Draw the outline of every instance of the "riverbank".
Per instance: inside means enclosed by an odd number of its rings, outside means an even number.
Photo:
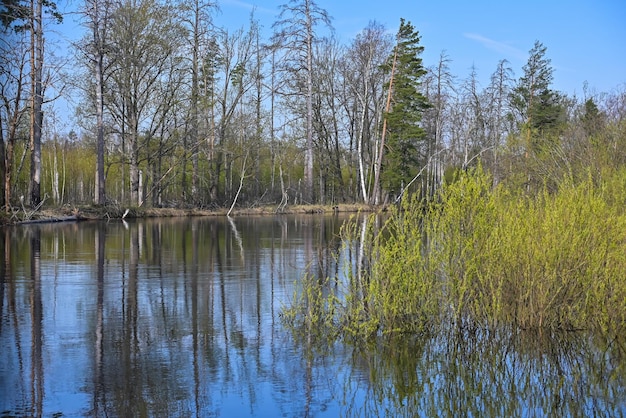
[[[128,208],[120,206],[99,206],[89,205],[81,206],[66,205],[59,207],[46,207],[36,211],[32,211],[27,208],[15,209],[10,213],[0,213],[0,226],[39,223],[77,221],[88,220],[98,220],[130,218],[175,217],[204,216],[228,216],[229,208],[204,209],[200,208]],[[273,215],[278,214],[297,214],[371,212],[377,209],[373,206],[362,204],[339,204],[337,205],[299,205],[287,206],[279,209],[275,206],[260,206],[248,208],[234,208],[229,216]]]

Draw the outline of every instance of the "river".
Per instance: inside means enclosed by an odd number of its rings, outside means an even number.
[[[0,416],[52,417],[192,417],[487,416],[622,416],[626,414],[626,340],[609,332],[545,333],[483,331],[460,335],[445,333],[375,340],[365,346],[336,342],[321,347],[305,338],[298,338],[281,322],[281,312],[292,303],[299,281],[305,272],[321,277],[340,277],[351,251],[342,245],[339,232],[348,214],[243,217],[210,217],[59,223],[0,228]]]

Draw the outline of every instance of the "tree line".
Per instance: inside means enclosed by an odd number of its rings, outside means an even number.
[[[71,46],[73,70],[63,75],[45,49],[46,34],[63,18],[52,1],[3,0],[0,6],[2,34],[0,64],[1,203],[7,212],[21,204],[35,209],[47,201],[56,204],[108,204],[203,207],[267,204],[283,207],[289,204],[392,203],[410,191],[428,200],[445,182],[453,182],[459,172],[479,163],[493,175],[493,182],[508,182],[523,191],[554,187],[564,178],[574,178],[625,162],[626,91],[618,85],[613,92],[598,94],[585,89],[582,99],[552,89],[554,73],[545,45],[538,41],[530,48],[527,62],[517,79],[508,60],[499,61],[486,86],[481,86],[476,68],[463,78],[450,73],[451,58],[443,51],[437,62],[425,66],[419,30],[403,18],[394,37],[380,24],[373,21],[345,45],[333,33],[331,16],[313,0],[290,0],[281,6],[268,38],[253,13],[246,27],[234,30],[216,26],[214,18],[220,7],[217,2],[202,0],[85,0],[79,7],[84,36]],[[42,109],[53,105],[53,92],[68,88],[80,101],[76,108],[77,126],[61,135],[62,126]]]

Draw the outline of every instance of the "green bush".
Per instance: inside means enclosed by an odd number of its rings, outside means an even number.
[[[341,293],[327,298],[324,306],[332,310],[333,322],[346,335],[367,336],[375,333],[420,332],[441,327],[479,328],[516,327],[526,329],[579,329],[623,327],[626,323],[626,215],[623,210],[626,193],[626,170],[607,173],[600,180],[589,178],[577,184],[562,182],[557,191],[550,193],[547,189],[535,196],[521,195],[500,186],[494,188],[490,177],[478,168],[444,187],[434,203],[426,207],[415,197],[406,198],[399,208],[394,208],[384,224],[377,228],[375,215],[369,218],[367,229],[360,229],[354,224],[344,229],[344,241],[367,246],[367,274],[357,274],[353,265],[347,270],[348,280]],[[316,309],[316,317],[325,317]]]

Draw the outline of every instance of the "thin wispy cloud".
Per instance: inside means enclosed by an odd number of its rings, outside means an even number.
[[[277,10],[259,6],[255,4],[249,2],[238,0],[222,0],[221,5],[230,5],[252,11],[253,10],[263,13],[276,14]]]
[[[513,58],[524,61],[527,57],[527,53],[504,42],[497,41],[483,36],[478,34],[472,33],[463,33],[464,37],[478,42],[486,48],[497,52],[503,55],[508,58]]]

